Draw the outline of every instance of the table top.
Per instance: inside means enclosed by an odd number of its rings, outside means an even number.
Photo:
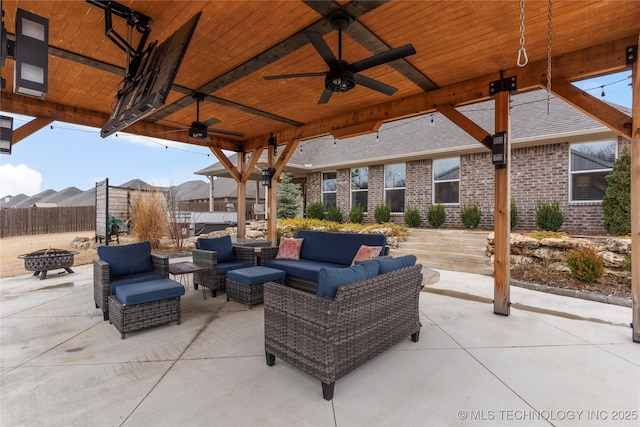
[[[173,263],[169,263],[169,273],[175,275],[203,272],[209,269],[189,261]]]

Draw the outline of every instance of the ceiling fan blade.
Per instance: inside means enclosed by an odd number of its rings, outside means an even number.
[[[159,132],[159,134],[173,133],[178,132],[183,132],[189,130],[187,129],[175,129],[177,130],[172,130]]]
[[[244,137],[246,135],[243,133],[237,132],[219,129],[213,128],[208,128],[207,131],[209,132],[227,135],[240,137]]]
[[[324,40],[321,34],[314,32],[304,32],[305,35],[309,40],[329,67],[332,69],[339,66],[338,60]]]
[[[334,92],[329,89],[327,89],[325,88],[318,102],[318,104],[327,104],[333,93]]]
[[[396,88],[381,82],[359,74],[355,74],[354,79],[357,84],[364,86],[382,93],[388,95],[393,95],[398,89]]]
[[[380,65],[415,54],[416,52],[414,48],[411,44],[409,44],[384,52],[380,53],[356,62],[350,65],[351,71],[358,72]]]
[[[211,118],[203,122],[202,123],[203,126],[207,127],[211,126],[220,122],[218,119],[214,118]]]
[[[314,72],[312,73],[304,73],[290,74],[282,75],[268,76],[264,76],[264,80],[268,80],[284,79],[291,78],[310,77],[314,77],[325,76],[327,72]]]

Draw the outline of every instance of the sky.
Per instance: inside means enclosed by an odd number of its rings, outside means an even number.
[[[121,132],[103,139],[100,135],[100,129],[78,126],[61,122],[54,122],[48,126],[31,135],[13,146],[11,155],[0,155],[0,197],[22,194],[31,196],[48,189],[59,191],[69,187],[76,187],[83,191],[94,187],[95,183],[108,178],[110,185],[117,186],[133,179],[140,179],[153,186],[171,186],[197,179],[207,181],[206,177],[193,174],[217,162],[216,157],[205,147],[128,134]],[[631,70],[574,83],[581,89],[600,99],[631,108]],[[31,117],[18,116],[2,112],[14,118],[14,130],[31,120]]]

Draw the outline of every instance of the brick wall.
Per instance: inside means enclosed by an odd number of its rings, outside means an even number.
[[[518,211],[518,223],[515,230],[536,229],[535,208],[539,201],[550,203],[557,200],[565,216],[565,221],[561,230],[604,233],[602,210],[599,203],[569,203],[569,143],[561,143],[513,149],[511,153],[511,197],[515,200]],[[464,205],[478,204],[482,210],[481,229],[493,229],[494,177],[494,170],[489,151],[460,156],[460,204],[445,206],[447,217],[444,227],[461,228],[460,211]],[[432,202],[432,159],[423,159],[406,162],[406,190],[405,199],[406,207],[417,208],[423,219],[423,225],[427,226],[427,211]],[[368,212],[365,216],[365,222],[374,223],[374,207],[384,202],[384,165],[369,165],[369,179]],[[342,169],[337,172],[338,187],[337,196],[338,204],[346,220],[350,210],[350,169]],[[309,174],[307,201],[320,201],[320,173]],[[630,142],[619,138],[618,149],[620,153],[630,149]],[[404,214],[396,214],[391,216],[393,222],[404,223]]]

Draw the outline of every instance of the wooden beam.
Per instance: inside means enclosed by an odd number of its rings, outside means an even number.
[[[328,135],[334,130],[376,120],[388,121],[436,111],[436,106],[447,104],[455,107],[490,99],[489,84],[501,77],[496,72],[428,92],[391,100],[377,105],[356,110],[336,116],[310,122],[300,127],[283,129],[279,135],[279,143],[298,139],[303,140]],[[555,57],[553,61],[554,73],[557,79],[577,80],[601,74],[628,69],[625,56],[626,48],[637,43],[636,36],[628,37]],[[537,62],[529,63],[525,68],[515,67],[503,71],[504,77],[517,76],[518,93],[540,88],[540,83],[546,75],[547,63],[546,59]],[[264,145],[267,135],[245,141],[246,148]]]
[[[507,162],[507,166],[503,168],[496,168],[494,174],[495,186],[494,197],[494,313],[508,316],[510,312],[510,194],[510,166],[511,160],[510,151],[510,114],[509,110],[510,96],[509,92],[499,92],[495,98],[495,132],[507,132],[505,151]]]
[[[72,107],[9,92],[2,92],[2,110],[11,113],[75,124],[87,126],[99,129],[110,119],[109,115],[95,111],[76,107]],[[237,141],[218,136],[210,136],[211,142],[207,143],[202,140],[189,137],[187,132],[181,132],[161,133],[178,129],[156,124],[143,121],[138,121],[125,128],[122,132],[185,143],[200,146],[216,146],[223,149],[233,151],[237,145]]]
[[[245,182],[249,180],[251,173],[252,173],[264,150],[264,148],[260,147],[250,152],[250,156],[249,161],[245,163],[245,167],[241,174],[241,181]]]
[[[632,338],[634,342],[640,343],[640,196],[640,87],[640,61],[636,60],[633,64],[632,71],[632,108],[633,122],[631,146],[631,235],[632,255],[631,259],[632,289],[632,317],[633,321]],[[638,46],[640,46],[640,34],[638,37]]]
[[[493,144],[487,142],[491,136],[488,132],[450,105],[445,104],[436,106],[437,111],[444,115],[444,116],[466,132],[472,137],[489,149],[491,150]]]
[[[29,122],[21,126],[14,131],[12,135],[12,145],[14,145],[46,126],[51,124],[54,120],[50,118],[37,117]]]
[[[341,139],[353,137],[361,135],[367,134],[378,131],[378,130],[382,124],[381,120],[371,122],[358,124],[347,128],[336,129],[331,132],[331,135],[337,139]]]
[[[551,92],[555,95],[584,113],[608,127],[621,136],[627,139],[631,139],[631,117],[630,117],[608,104],[583,91],[564,79],[553,79],[551,87]],[[546,87],[546,81],[541,83],[541,87]]]
[[[238,170],[231,162],[221,149],[214,147],[209,147],[212,152],[229,173],[233,179],[240,183],[241,180],[241,176]]]

